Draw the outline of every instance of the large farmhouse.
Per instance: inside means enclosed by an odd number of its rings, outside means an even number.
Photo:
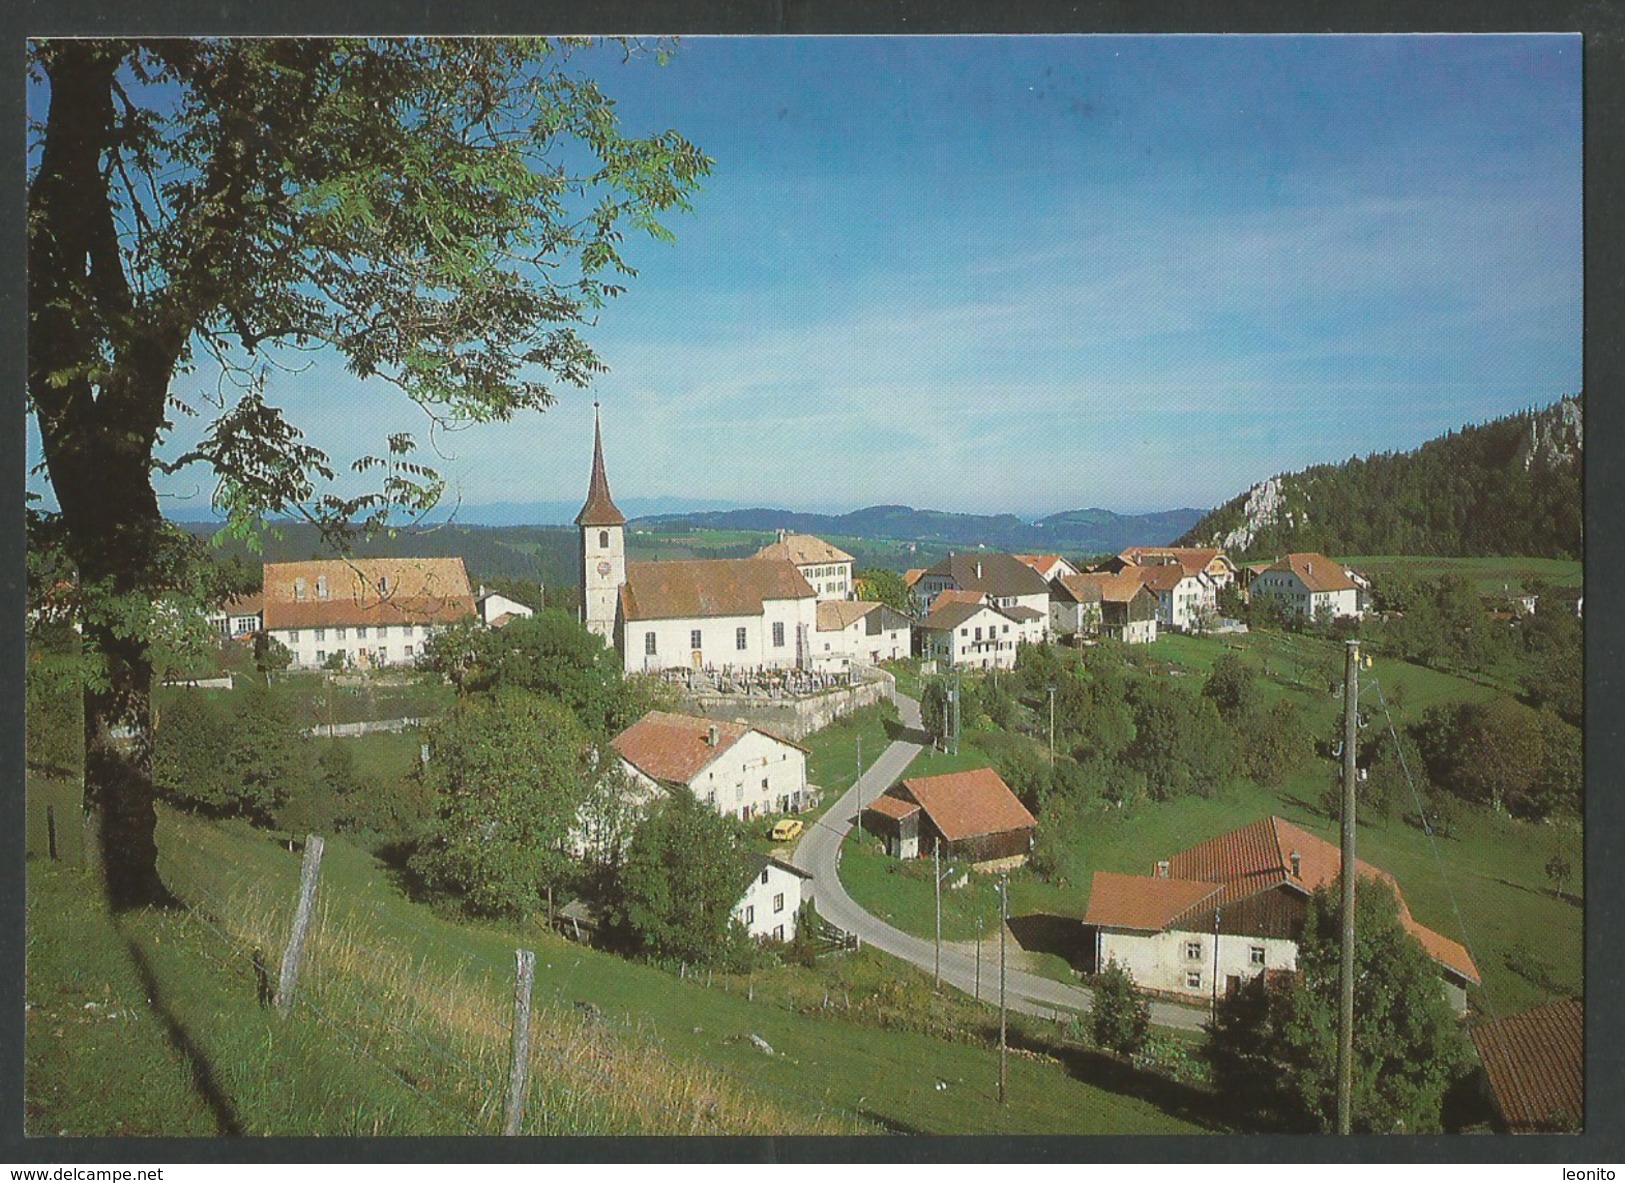
[[[1349,568],[1319,553],[1306,552],[1288,554],[1253,575],[1248,588],[1250,598],[1274,600],[1290,613],[1311,618],[1360,617],[1364,612],[1363,578]]]
[[[1126,548],[1116,556],[1113,565],[1119,569],[1123,566],[1147,566],[1165,563],[1177,564],[1188,574],[1205,573],[1219,589],[1236,582],[1238,571],[1234,563],[1219,548],[1165,547],[1136,546]]]
[[[1010,669],[1015,665],[1017,645],[1021,635],[1019,623],[1004,610],[993,606],[979,593],[948,589],[936,594],[931,609],[917,627],[920,638],[919,656],[951,666],[990,669]]]
[[[807,804],[806,749],[760,729],[740,724],[654,710],[614,738],[612,744],[644,802],[673,785],[683,787],[720,813],[747,821],[767,814],[798,811]]]
[[[1206,999],[1216,990],[1230,991],[1265,970],[1296,969],[1297,947],[1312,892],[1335,883],[1341,863],[1340,848],[1279,817],[1269,817],[1200,844],[1156,864],[1151,875],[1129,875],[1102,871],[1094,873],[1084,925],[1094,936],[1094,964],[1103,966],[1113,959],[1127,967],[1142,987]],[[1398,897],[1401,922],[1440,968],[1448,997],[1458,1012],[1466,1010],[1466,987],[1481,980],[1466,948],[1415,921],[1391,875],[1359,860],[1359,878],[1385,883]]]
[[[1131,573],[1088,573],[1058,577],[1051,582],[1051,628],[1057,636],[1083,639],[1098,636],[1131,644],[1151,643],[1157,639],[1158,616],[1156,595]]]
[[[993,552],[980,552],[971,554],[951,554],[923,572],[913,588],[929,610],[944,590],[977,593],[1016,625],[1014,636],[1017,641],[1038,642],[1047,639],[1049,619],[1049,585],[1033,567],[1011,555]]]
[[[828,600],[817,603],[813,661],[814,667],[829,670],[845,670],[854,663],[872,664],[911,656],[912,620],[879,602],[852,600]]]
[[[475,614],[475,599],[461,558],[356,558],[264,564],[262,594],[230,603],[211,618],[224,634],[235,636],[263,632],[290,650],[293,669],[315,669],[336,660],[347,666],[365,669],[415,664],[426,640],[442,627]]]
[[[780,529],[775,542],[761,548],[753,558],[790,561],[808,582],[820,602],[851,599],[856,594],[853,573],[854,560],[852,555],[815,536],[802,534],[792,534]]]

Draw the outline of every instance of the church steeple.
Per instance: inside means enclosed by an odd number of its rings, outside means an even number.
[[[595,401],[595,431],[593,460],[589,488],[586,501],[575,519],[577,526],[617,526],[625,524],[626,519],[615,505],[611,496],[603,456],[599,404]]]

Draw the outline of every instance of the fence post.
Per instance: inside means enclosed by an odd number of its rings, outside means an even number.
[[[293,1004],[303,949],[308,929],[314,896],[316,891],[323,848],[323,839],[315,835],[307,835],[301,871],[300,885],[295,917],[281,965],[275,1004],[279,1016],[285,1018]]]
[[[536,956],[533,951],[520,949],[515,951],[516,961],[516,973],[510,1071],[506,1111],[503,1132],[505,1137],[519,1134],[523,1116],[528,1077],[531,998]]]
[[[58,853],[57,830],[53,804],[47,803],[46,808],[46,819],[49,857],[52,862],[58,861]]]

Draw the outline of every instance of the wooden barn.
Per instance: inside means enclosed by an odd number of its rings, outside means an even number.
[[[1026,862],[1037,821],[991,767],[905,780],[863,810],[863,826],[886,842],[888,852],[898,857],[931,857],[935,846],[943,858],[967,860],[979,871],[1008,869]]]

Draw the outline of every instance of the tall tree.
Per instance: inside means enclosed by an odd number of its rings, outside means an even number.
[[[319,490],[335,468],[264,395],[265,350],[279,343],[336,349],[358,377],[390,380],[441,423],[502,420],[552,403],[558,383],[585,385],[603,366],[579,332],[633,272],[620,251],[628,227],[667,237],[659,216],[683,205],[710,162],[675,131],[636,139],[620,132],[611,102],[580,66],[581,46],[497,38],[460,40],[59,40],[30,45],[31,91],[49,111],[30,125],[28,216],[29,398],[59,509],[64,548],[78,575],[85,642],[104,666],[85,692],[85,790],[110,899],[124,907],[167,899],[157,872],[149,719],[156,593],[182,582],[152,484],[153,468],[202,467],[234,532],[250,533],[272,514],[301,513],[331,527],[357,517],[381,525],[395,508],[424,512],[442,486],[436,474],[413,461],[411,436],[396,433],[355,467],[382,477],[379,491],[353,498]],[[215,418],[196,448],[164,464],[158,451],[170,432],[176,376],[206,362],[226,374]]]

